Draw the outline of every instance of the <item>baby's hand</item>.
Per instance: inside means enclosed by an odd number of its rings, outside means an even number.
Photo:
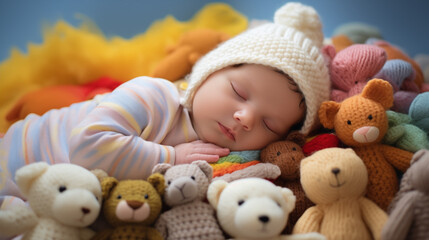
[[[190,163],[197,160],[204,160],[208,162],[215,162],[221,157],[228,155],[231,151],[227,148],[223,148],[211,143],[206,143],[200,140],[198,140],[193,142],[180,144],[175,146],[175,164],[185,164]]]

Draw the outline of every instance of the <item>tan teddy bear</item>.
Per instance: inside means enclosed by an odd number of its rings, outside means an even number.
[[[328,148],[318,151],[301,161],[301,180],[302,186],[308,198],[316,204],[305,211],[294,227],[293,233],[299,233],[318,232],[330,239],[366,240],[375,239],[380,239],[382,228],[389,216],[373,202],[364,196],[368,181],[368,177],[367,170],[362,160],[355,153],[352,149],[334,148]]]
[[[386,133],[388,128],[388,119],[385,111],[393,105],[393,89],[389,82],[379,79],[371,79],[364,88],[361,94],[348,98],[340,103],[332,101],[323,102],[319,110],[319,115],[320,121],[325,128],[334,129],[337,136],[343,143],[352,148],[363,161],[367,167],[369,180],[367,197],[377,203],[382,209],[386,210],[398,189],[398,180],[395,169],[405,172],[409,166],[413,153],[391,146],[383,144],[382,140]]]
[[[162,207],[162,196],[165,188],[164,183],[164,177],[160,174],[153,174],[146,180],[125,180],[119,181],[112,177],[104,177],[101,183],[103,195],[103,211],[104,217],[112,227],[96,233],[98,234],[92,239],[108,239],[112,240],[121,239],[163,239],[161,235],[156,229],[151,226],[160,214]]]

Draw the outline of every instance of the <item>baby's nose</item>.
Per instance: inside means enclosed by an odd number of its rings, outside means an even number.
[[[240,123],[244,130],[248,131],[252,130],[254,122],[255,114],[249,109],[245,109],[235,112],[234,117],[235,120]]]

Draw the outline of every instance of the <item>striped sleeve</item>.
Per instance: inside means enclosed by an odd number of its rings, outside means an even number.
[[[138,77],[123,84],[110,94],[101,100],[99,104],[77,127],[72,130],[69,141],[70,145],[70,161],[90,169],[100,168],[104,170],[110,175],[119,179],[148,178],[154,165],[165,162],[174,164],[174,147],[160,144],[172,128],[173,122],[179,108],[179,95],[176,88],[172,83],[165,80],[145,77]]]

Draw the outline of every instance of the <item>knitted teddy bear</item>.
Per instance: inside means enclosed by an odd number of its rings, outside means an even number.
[[[162,213],[156,223],[156,227],[165,239],[193,239],[220,240],[225,239],[215,217],[215,211],[209,204],[205,202],[207,189],[212,177],[212,167],[205,161],[200,160],[187,164],[173,166],[165,163],[156,165],[153,169],[153,173],[159,173],[163,174],[166,181],[166,191],[164,197],[164,201],[171,209]]]
[[[282,230],[284,229],[287,223],[289,214],[294,208],[296,199],[291,190],[287,188],[280,187],[267,180],[259,178],[246,178],[233,181],[229,183],[223,180],[217,180],[212,182],[209,187],[207,194],[208,201],[216,210],[218,219],[221,226],[233,239],[242,240],[262,239],[267,240],[274,240],[287,239],[291,240],[298,239],[327,239],[319,233],[313,233],[290,235],[281,235]]]
[[[337,53],[332,45],[326,45],[323,49],[323,51],[328,60],[329,71],[332,83],[331,100],[339,102],[349,97],[360,93],[368,81],[373,78],[373,76],[381,70],[386,61],[386,54],[384,50],[376,46],[365,44],[354,44],[338,52]]]
[[[427,184],[429,181],[429,150],[424,149],[415,153],[412,160],[410,168],[405,173],[401,181],[401,187],[391,206],[389,218],[384,226],[382,233],[382,239],[390,240],[409,239],[429,239],[429,227],[428,229],[429,220],[427,217],[429,213],[429,205],[427,204],[429,200],[429,185]]]
[[[196,61],[205,54],[214,48],[220,43],[230,38],[227,34],[211,29],[196,29],[191,31],[190,31],[183,34],[176,45],[167,48],[167,56],[157,64],[150,76],[167,79],[173,82],[180,79],[184,78],[191,70]]]
[[[301,161],[301,180],[302,186],[308,198],[316,204],[305,211],[294,227],[293,234],[297,233],[318,232],[324,235],[329,239],[337,239],[360,240],[380,239],[382,228],[388,217],[386,213],[373,202],[364,196],[368,181],[368,175],[366,167],[360,157],[356,155],[352,149],[334,148],[329,148],[318,151]]]
[[[95,221],[99,214],[101,206],[101,189],[99,181],[94,174],[84,168],[77,165],[64,163],[52,165],[42,162],[27,165],[17,170],[15,177],[16,182],[21,192],[28,202],[29,208],[24,204],[13,207],[9,209],[0,211],[0,235],[8,237],[16,235],[23,234],[22,239],[38,240],[43,239],[62,239],[67,240],[90,239],[95,233],[87,227]]]
[[[103,195],[103,216],[112,227],[99,231],[93,239],[108,239],[112,240],[123,239],[163,239],[161,235],[156,229],[151,226],[159,216],[162,209],[162,197],[165,188],[164,183],[164,177],[160,174],[153,174],[146,180],[118,180],[113,177],[103,177],[101,183]]]
[[[295,208],[289,215],[289,219],[284,232],[288,234],[292,232],[293,227],[298,219],[304,212],[308,208],[314,205],[305,195],[300,182],[300,172],[299,168],[301,160],[305,157],[302,147],[305,143],[306,139],[304,135],[298,132],[292,132],[285,138],[287,139],[274,142],[266,146],[261,152],[261,162],[266,163],[271,163],[280,167],[281,173],[280,177],[272,182],[277,186],[289,188],[294,194],[296,198]]]
[[[392,146],[386,145],[381,142],[388,129],[388,119],[385,111],[393,105],[393,90],[391,85],[386,81],[378,79],[371,79],[360,94],[349,98],[340,103],[333,101],[327,101],[322,103],[319,111],[319,117],[320,121],[325,128],[334,129],[337,136],[345,145],[352,147],[368,168],[369,184],[368,186],[367,197],[377,203],[385,211],[398,189],[398,180],[394,167],[404,173],[409,166],[413,153]]]

